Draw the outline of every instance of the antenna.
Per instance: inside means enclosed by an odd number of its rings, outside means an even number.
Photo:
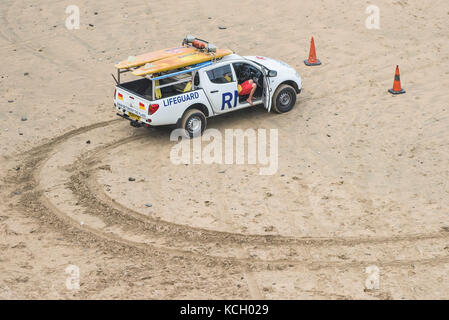
[[[118,86],[119,82],[118,81],[112,73],[111,74],[111,75]]]

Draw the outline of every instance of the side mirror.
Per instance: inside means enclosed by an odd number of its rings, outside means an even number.
[[[268,75],[268,77],[276,77],[277,75],[277,71],[273,70],[269,70]]]

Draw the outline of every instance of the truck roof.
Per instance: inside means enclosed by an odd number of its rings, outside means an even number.
[[[237,54],[234,53],[223,57],[220,61],[221,62],[225,62],[230,61],[239,60],[243,59],[243,57]]]

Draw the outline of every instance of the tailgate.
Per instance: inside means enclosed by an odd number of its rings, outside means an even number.
[[[126,114],[131,118],[138,121],[145,121],[148,116],[148,110],[150,103],[149,101],[136,94],[133,93],[117,85],[115,96],[115,103],[117,108],[122,111]]]

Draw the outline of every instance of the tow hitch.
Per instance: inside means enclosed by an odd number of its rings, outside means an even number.
[[[136,128],[138,128],[142,127],[142,123],[139,122],[135,120],[130,120],[132,119],[128,116],[124,114],[119,113],[115,113],[119,116],[130,121],[130,125]]]
[[[130,121],[130,125],[136,128],[138,128],[142,127],[142,124],[136,121]]]

